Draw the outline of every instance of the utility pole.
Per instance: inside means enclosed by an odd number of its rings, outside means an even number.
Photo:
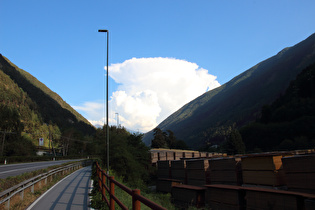
[[[3,136],[2,149],[1,156],[5,156],[2,154],[4,153],[4,149],[5,137],[6,132],[4,130],[3,132]]]
[[[109,31],[107,30],[103,30],[101,29],[97,31],[100,32],[105,32],[107,35],[107,48],[106,69],[107,72],[106,77],[106,130],[107,154],[107,173],[109,176],[109,132],[108,115],[108,80],[109,74],[108,67],[108,63],[109,51],[108,53],[109,45]]]
[[[51,139],[51,137],[50,126],[48,124],[49,136],[49,156],[51,151],[50,149]]]
[[[120,128],[119,121],[119,113],[115,113],[115,115],[117,115],[116,119],[117,123],[117,128]]]
[[[52,140],[51,139],[52,148],[54,155],[54,159],[56,156],[55,149],[54,148]]]
[[[52,140],[52,136],[50,128],[50,124],[48,125],[49,133],[49,153],[50,151],[50,143],[52,147],[52,149],[51,153],[54,154],[54,159],[56,156],[55,151]]]

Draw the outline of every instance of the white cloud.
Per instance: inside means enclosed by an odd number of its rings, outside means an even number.
[[[109,68],[109,76],[115,80],[119,85],[117,91],[112,94],[109,106],[111,111],[110,115],[111,121],[115,125],[115,112],[119,113],[119,120],[121,125],[127,128],[144,132],[151,130],[172,113],[176,111],[184,105],[207,91],[220,86],[215,76],[209,74],[207,70],[199,67],[197,64],[182,60],[170,58],[133,58],[117,64],[112,64]],[[81,107],[75,107],[76,109],[85,111],[90,122],[98,121],[102,122],[100,113],[105,113],[101,111],[102,105],[97,103],[86,103]]]
[[[129,125],[134,128],[138,128],[142,131],[147,131],[153,128],[164,119],[187,103],[205,92],[214,88],[220,86],[215,76],[209,74],[207,70],[199,68],[197,64],[178,59],[157,57],[159,58],[133,58],[122,63],[112,64],[109,68],[109,75],[120,85],[117,92],[113,96],[113,106],[116,106],[119,113],[123,113],[126,120],[125,125]],[[126,110],[138,110],[134,112],[130,112]],[[121,99],[125,105],[120,105]],[[142,120],[142,123],[138,123],[138,120]],[[122,99],[122,92],[125,97]],[[133,119],[139,119],[136,121]]]
[[[73,108],[82,113],[85,113],[83,114],[90,122],[90,123],[96,126],[100,126],[104,124],[104,106],[102,102],[86,102],[81,106],[72,106]]]
[[[136,130],[138,129],[142,131],[146,131],[152,129],[152,127],[156,126],[156,118],[160,115],[161,109],[158,102],[158,98],[155,92],[148,90],[137,92],[133,94],[128,94],[124,91],[117,91],[112,95],[111,105],[117,109],[119,114],[119,120],[124,127]]]

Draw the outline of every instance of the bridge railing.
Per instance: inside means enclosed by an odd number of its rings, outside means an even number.
[[[132,209],[135,210],[140,210],[141,208],[141,203],[147,206],[152,209],[159,210],[166,210],[166,208],[162,207],[159,205],[141,195],[139,189],[131,189],[116,181],[113,176],[109,176],[105,171],[101,169],[98,163],[96,161],[96,171],[98,179],[99,190],[102,194],[102,200],[106,202],[110,210],[114,210],[115,208],[115,203],[116,203],[123,209],[128,209],[115,195],[115,186],[119,187],[121,189],[127,193],[132,197]],[[108,195],[109,199],[106,197],[106,193]],[[107,186],[107,182],[108,180],[108,184]]]
[[[51,170],[49,172],[41,174],[37,176],[22,182],[2,192],[0,192],[0,209],[10,209],[10,208],[13,204],[13,202],[20,200],[24,200],[24,193],[30,191],[33,193],[35,192],[35,188],[39,188],[43,185],[46,185],[47,183],[52,181],[54,176],[58,174],[64,175],[65,173],[74,171],[78,169],[82,166],[83,166],[91,164],[89,159],[88,161],[81,161],[64,166]]]

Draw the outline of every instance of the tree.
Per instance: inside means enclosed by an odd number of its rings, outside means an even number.
[[[1,153],[2,157],[4,154],[4,148],[6,136],[7,133],[11,133],[16,134],[17,137],[21,136],[21,132],[23,128],[23,127],[20,120],[20,116],[16,109],[10,107],[2,104],[0,106],[0,130],[3,135],[2,144]]]
[[[151,147],[154,148],[168,148],[168,146],[166,140],[166,133],[165,133],[159,128],[155,128],[154,131],[154,139],[152,140]]]
[[[17,109],[13,107],[10,107],[6,105],[0,105],[0,130],[3,135],[2,140],[1,155],[13,156],[14,155],[27,156],[36,154],[35,153],[35,147],[30,140],[21,136],[22,131],[23,129],[23,125],[21,122],[20,115]],[[8,134],[10,135],[5,135]]]
[[[174,149],[176,146],[176,142],[177,142],[176,138],[174,134],[171,130],[167,130],[168,134],[166,137],[166,141],[168,145],[168,146],[170,149]]]
[[[245,152],[245,146],[243,140],[242,142],[242,137],[238,130],[234,129],[230,134],[226,142],[223,146],[224,150],[229,154],[233,155],[238,154],[244,154]]]
[[[179,149],[188,150],[189,148],[186,143],[182,140],[176,140],[175,144],[174,149]]]
[[[167,132],[163,132],[160,128],[155,128],[154,131],[154,139],[153,139],[151,144],[151,148],[158,148],[177,149],[188,149],[188,147],[185,142],[181,140],[177,140],[174,134],[171,130],[167,130]]]
[[[19,132],[19,134],[20,134],[23,128],[21,123],[20,116],[20,115],[16,109],[2,104],[0,106],[0,128],[2,131],[13,132]]]
[[[110,139],[109,150],[109,168],[117,173],[117,175],[121,176],[126,183],[135,187],[144,186],[144,184],[149,178],[149,172],[150,162],[149,149],[142,141],[142,135],[135,134],[131,134],[124,128],[118,128],[111,125],[109,135]],[[94,146],[96,143],[97,152],[96,154],[100,156],[103,163],[106,168],[107,158],[107,148],[105,144],[105,138],[106,134],[104,130],[98,129],[96,139],[95,137]]]
[[[143,135],[141,134],[130,134],[127,139],[127,144],[130,152],[133,158],[136,162],[137,163],[134,169],[133,168],[134,172],[133,176],[136,176],[132,179],[136,180],[136,177],[139,178],[145,182],[149,180],[149,173],[148,173],[151,163],[151,159],[149,149],[150,148],[146,146],[142,140]]]

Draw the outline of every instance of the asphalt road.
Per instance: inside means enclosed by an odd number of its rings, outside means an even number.
[[[89,166],[76,171],[65,178],[52,187],[48,191],[35,201],[32,205],[27,208],[27,210],[44,210],[48,209],[51,210],[55,209],[62,210],[85,210],[89,209],[88,204],[89,206],[89,198],[88,193],[90,192],[91,172],[91,166]]]
[[[28,163],[16,164],[0,165],[0,179],[3,179],[10,176],[16,176],[22,174],[26,172],[30,172],[36,170],[43,169],[49,167],[49,166],[58,165],[69,162],[75,161],[77,160],[62,160],[60,161],[54,161],[36,162]]]

